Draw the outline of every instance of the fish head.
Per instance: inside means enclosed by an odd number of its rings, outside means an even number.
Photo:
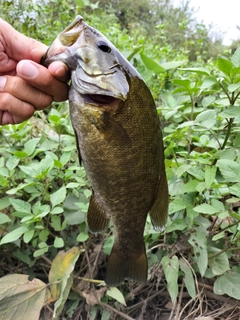
[[[102,97],[107,96],[126,101],[129,90],[129,73],[128,68],[123,67],[129,64],[112,43],[103,35],[98,31],[86,24],[81,16],[77,16],[73,22],[64,30],[58,36],[49,48],[42,60],[43,65],[47,66],[54,61],[61,61],[67,64],[71,72],[72,87],[80,94],[85,95],[92,96],[96,95]]]

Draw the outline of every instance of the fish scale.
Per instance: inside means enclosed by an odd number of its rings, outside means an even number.
[[[164,162],[163,142],[156,107],[150,91],[139,74],[106,37],[96,30],[86,24],[81,16],[77,16],[73,23],[62,32],[49,48],[43,60],[43,64],[47,66],[53,61],[62,61],[67,64],[71,72],[71,84],[69,93],[70,113],[80,159],[83,163],[93,190],[87,215],[88,228],[92,232],[99,232],[104,230],[108,227],[109,219],[112,219],[114,230],[114,244],[108,261],[105,280],[106,284],[112,286],[119,285],[125,278],[140,281],[147,281],[147,262],[145,246],[143,238],[144,229],[148,212],[155,228],[158,229],[164,226],[168,211],[168,190]]]

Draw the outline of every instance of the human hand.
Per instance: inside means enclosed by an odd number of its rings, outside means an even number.
[[[63,101],[67,99],[68,89],[67,80],[69,79],[69,75],[67,66],[61,62],[53,62],[47,69],[39,64],[41,58],[47,49],[47,46],[33,39],[29,38],[18,32],[7,23],[0,18],[0,125],[19,123],[28,119],[32,116],[35,110],[41,110],[47,107],[54,101]]]

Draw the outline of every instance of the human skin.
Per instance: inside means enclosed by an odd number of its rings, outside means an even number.
[[[30,118],[36,110],[42,110],[50,105],[54,101],[58,102],[66,100],[68,96],[68,86],[67,82],[69,78],[69,74],[67,66],[61,62],[53,62],[47,69],[39,64],[42,56],[47,51],[47,46],[18,32],[8,23],[0,18],[0,125],[15,124],[20,123]]]

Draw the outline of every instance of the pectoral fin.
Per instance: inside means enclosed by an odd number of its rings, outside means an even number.
[[[150,215],[153,226],[156,231],[160,231],[161,229],[165,224],[167,219],[168,213],[168,203],[169,201],[168,196],[169,198],[168,191],[168,187],[165,170],[163,167],[163,172],[160,178],[157,193],[155,201],[150,211]]]
[[[107,229],[109,223],[109,219],[104,211],[98,203],[95,197],[94,192],[91,197],[87,215],[87,222],[89,230],[94,233],[103,231]]]

